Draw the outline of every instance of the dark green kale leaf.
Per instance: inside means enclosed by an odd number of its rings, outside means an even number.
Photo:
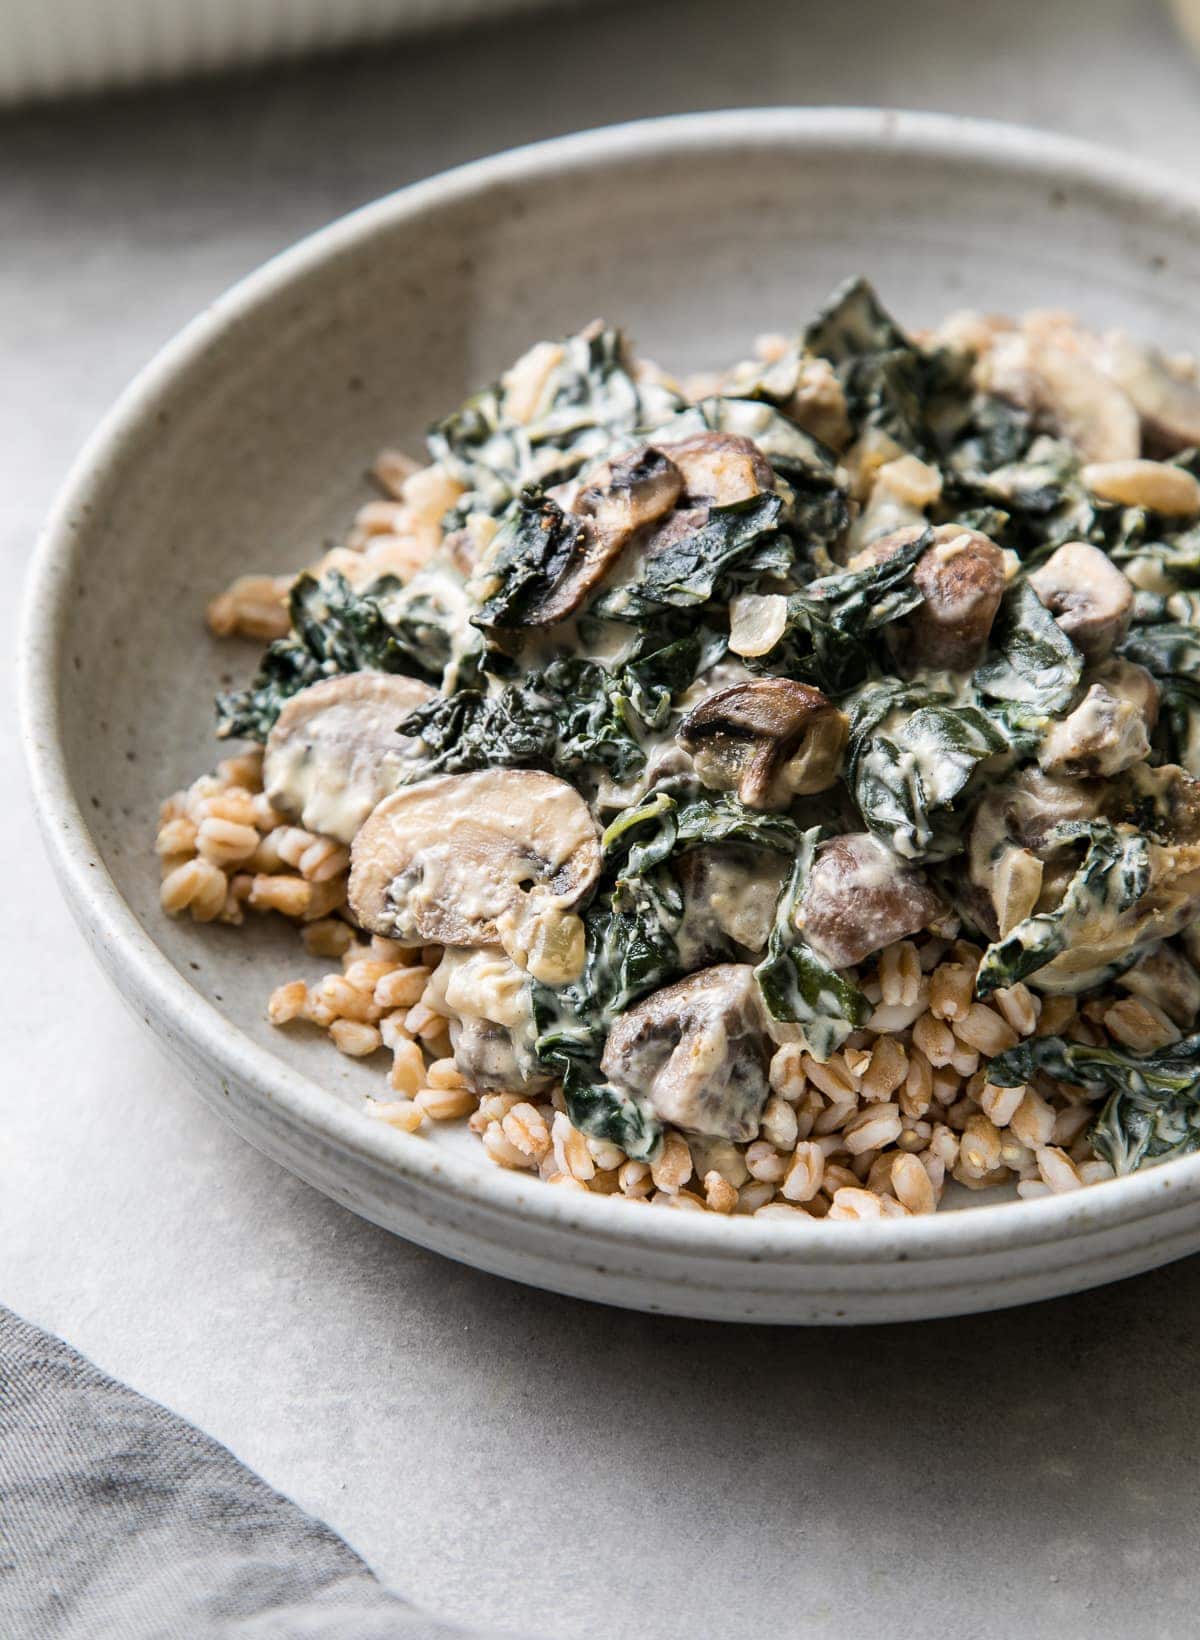
[[[988,1080],[998,1086],[1025,1085],[1039,1071],[1057,1080],[1110,1091],[1110,1095],[1090,1130],[1096,1154],[1109,1161],[1118,1174],[1128,1174],[1143,1165],[1170,1159],[1200,1150],[1200,1034],[1143,1055],[1115,1047],[1094,1047],[1055,1037],[1032,1038],[989,1061]]]
[[[812,582],[789,597],[784,635],[769,653],[748,663],[752,669],[812,683],[831,695],[841,695],[862,683],[876,669],[877,642],[870,635],[913,610],[924,598],[912,579],[915,565],[932,538],[930,531],[881,562],[856,571],[844,571]]]
[[[780,894],[766,956],[754,971],[766,1012],[776,1021],[800,1023],[809,1050],[815,1059],[825,1062],[853,1031],[865,1025],[873,1010],[868,999],[854,984],[824,962],[803,939],[795,920],[821,833],[820,828],[812,828],[802,835],[790,877]]]
[[[907,860],[939,861],[961,851],[970,785],[981,767],[1010,752],[1009,739],[979,706],[955,703],[948,694],[896,683],[869,684],[858,696],[851,718],[846,778],[853,798],[869,829]]]
[[[1068,705],[1082,677],[1084,658],[1028,583],[1021,581],[1006,594],[990,638],[989,656],[974,672],[974,686],[981,695],[1002,703],[1005,720],[1013,730],[1036,729]]]
[[[1056,909],[1031,915],[986,950],[977,975],[976,994],[984,999],[997,989],[1010,987],[1036,973],[1087,934],[1101,914],[1114,918],[1130,908],[1146,893],[1150,880],[1150,844],[1141,831],[1099,820],[1062,822],[1046,832],[1047,849],[1086,843],[1086,852]]]
[[[937,447],[943,425],[962,423],[970,396],[970,356],[941,349],[926,351],[917,346],[884,309],[869,281],[858,277],[839,288],[803,334],[806,348],[833,364],[846,398],[848,414],[856,433],[878,427],[908,449],[920,451]]]
[[[536,624],[536,610],[554,590],[572,561],[578,557],[587,535],[584,521],[567,515],[555,502],[531,487],[522,494],[499,531],[489,572],[489,584],[495,588],[472,618],[473,624],[484,630]]]
[[[714,798],[681,798],[659,788],[634,807],[625,810],[612,821],[602,836],[603,857],[610,869],[619,869],[623,880],[642,876],[677,854],[697,848],[724,843],[739,843],[791,856],[801,844],[805,833],[788,815],[750,809],[729,792]]]
[[[638,624],[659,620],[665,611],[693,609],[727,596],[744,578],[762,574],[778,575],[786,572],[793,559],[792,547],[779,528],[784,506],[782,498],[770,492],[711,509],[704,523],[663,550],[645,554],[637,578],[605,592],[592,608],[597,616]]]
[[[639,646],[639,652],[621,668],[621,686],[635,712],[648,729],[662,728],[668,720],[675,696],[686,690],[699,674],[706,672],[722,658],[728,648],[726,635],[702,626],[693,626],[692,630],[659,647],[655,647],[655,631],[647,631]]]
[[[518,422],[506,411],[506,389],[501,381],[472,396],[459,410],[432,428],[426,440],[433,459],[441,462],[467,490],[446,522],[452,528],[473,511],[501,513],[528,484],[549,487],[568,478],[584,466],[607,455],[612,442],[662,420],[684,404],[680,395],[648,376],[635,376],[622,332],[596,322],[561,343],[561,358],[550,368],[531,417]]]
[[[614,780],[624,780],[644,766],[645,756],[620,678],[596,663],[577,657],[564,657],[490,695],[477,690],[461,690],[455,695],[434,697],[404,719],[399,732],[423,739],[429,755],[413,766],[413,779],[424,779],[434,774],[466,772],[491,766],[540,768],[567,776],[588,765],[602,767]]]
[[[295,581],[288,599],[292,633],[268,646],[250,688],[217,696],[218,734],[221,738],[242,737],[265,741],[286,700],[310,684],[338,674],[366,670],[413,675],[431,681],[438,679],[451,650],[448,638],[431,612],[410,617],[385,614],[384,602],[397,592],[401,583],[387,576],[358,593],[340,573],[334,571],[319,580],[306,573]]]
[[[956,471],[952,464],[945,473],[941,508],[948,518],[961,522],[988,512],[993,522],[985,530],[998,545],[1015,551],[1028,567],[1034,566],[1067,540],[1084,540],[1114,553],[1119,543],[1133,540],[1140,531],[1129,510],[1096,500],[1081,481],[1079,456],[1071,444],[1040,435],[1017,460],[987,472]]]

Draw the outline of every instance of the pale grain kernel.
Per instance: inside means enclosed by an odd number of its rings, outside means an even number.
[[[208,861],[196,859],[174,869],[163,880],[160,891],[161,903],[164,911],[174,915],[188,908],[194,920],[200,922],[212,921],[223,911],[226,902],[227,882],[224,873]]]
[[[916,1155],[900,1154],[892,1158],[890,1171],[891,1185],[896,1197],[912,1214],[924,1214],[933,1212],[937,1206],[935,1191],[928,1172]]]
[[[427,1086],[434,1088],[461,1089],[466,1086],[466,1080],[451,1057],[434,1061],[429,1066],[426,1074]]]
[[[297,980],[280,986],[272,992],[268,1001],[268,1020],[274,1025],[280,1026],[304,1016],[307,1003],[307,986],[303,980]]]
[[[761,1137],[778,1150],[790,1152],[795,1146],[798,1136],[798,1120],[794,1108],[781,1097],[777,1095],[768,1099],[763,1111],[760,1127]]]
[[[400,1101],[386,1102],[368,1101],[365,1108],[368,1115],[409,1132],[415,1132],[425,1120],[424,1114],[417,1105],[410,1100],[405,1099]]]
[[[536,1166],[535,1158],[516,1148],[504,1133],[500,1123],[492,1122],[486,1128],[482,1137],[482,1143],[485,1151],[491,1160],[501,1166],[513,1170],[529,1170]]]
[[[1042,1146],[1036,1150],[1037,1169],[1042,1180],[1054,1193],[1062,1193],[1079,1188],[1082,1182],[1075,1165],[1063,1149],[1051,1146]]]
[[[591,1179],[595,1172],[595,1163],[587,1147],[584,1135],[574,1128],[566,1114],[557,1113],[552,1124],[551,1133],[554,1154],[560,1170],[579,1180],[586,1181]]]
[[[248,902],[253,909],[261,911],[274,910],[288,917],[302,917],[308,910],[312,900],[313,890],[311,885],[299,877],[257,874],[253,880]]]
[[[858,1096],[856,1085],[843,1060],[836,1054],[827,1063],[821,1063],[806,1054],[802,1061],[805,1075],[819,1090],[836,1103],[843,1103]]]
[[[1066,1147],[1071,1146],[1091,1125],[1094,1113],[1087,1105],[1068,1107],[1057,1112],[1051,1137],[1054,1145]]]
[[[990,1058],[1016,1045],[1018,1039],[1015,1031],[1000,1014],[984,1003],[976,1002],[971,1005],[965,1016],[954,1021],[954,1035],[975,1052]]]
[[[385,974],[391,971],[391,964],[360,957],[344,965],[344,977],[347,983],[361,993],[373,996],[378,980]]]
[[[1037,1036],[1061,1035],[1070,1025],[1077,1015],[1077,1004],[1074,997],[1067,995],[1050,995],[1042,998],[1040,1013],[1036,1030]]]
[[[924,1055],[932,1067],[939,1069],[949,1065],[956,1048],[954,1033],[948,1024],[926,1013],[917,1020],[913,1027],[913,1043]]]
[[[746,1165],[751,1177],[764,1182],[779,1183],[782,1179],[786,1170],[787,1158],[779,1153],[772,1145],[764,1140],[757,1140],[748,1145],[745,1154]]]
[[[356,1058],[368,1057],[383,1045],[379,1031],[372,1025],[343,1018],[333,1021],[329,1028],[329,1035],[336,1048],[345,1055]]]
[[[260,749],[228,758],[218,762],[216,771],[219,778],[230,786],[243,788],[252,793],[256,793],[261,789],[262,779],[263,753]]]
[[[1115,1172],[1111,1164],[1101,1159],[1094,1159],[1077,1164],[1077,1170],[1081,1181],[1085,1186],[1107,1181],[1116,1177]]]
[[[408,967],[392,968],[378,977],[374,990],[375,1001],[380,1006],[388,1009],[414,1006],[419,1002],[428,981],[430,970],[421,965]]]
[[[798,1043],[786,1043],[778,1048],[772,1057],[769,1069],[769,1084],[774,1092],[793,1102],[799,1100],[805,1092],[807,1081],[803,1066],[804,1052]]]
[[[1006,1128],[1019,1107],[1026,1091],[1023,1085],[1009,1087],[985,1083],[978,1096],[980,1107],[998,1129]]]
[[[618,1179],[622,1194],[631,1198],[641,1198],[649,1195],[653,1187],[650,1166],[643,1161],[628,1160],[618,1171]]]
[[[869,1066],[862,1077],[860,1093],[863,1099],[870,1101],[886,1100],[905,1080],[909,1070],[907,1053],[903,1044],[895,1038],[887,1037],[877,1043],[871,1056]]]
[[[432,1121],[447,1121],[460,1119],[471,1114],[476,1109],[477,1097],[466,1088],[425,1087],[418,1090],[414,1101]]]
[[[1056,1111],[1032,1088],[1027,1088],[1020,1104],[1010,1120],[1010,1127],[1015,1137],[1034,1151],[1050,1143],[1053,1133]]]
[[[959,1166],[977,1177],[994,1170],[1001,1165],[1001,1138],[999,1130],[983,1112],[979,1110],[967,1118],[960,1143]]]
[[[394,1090],[412,1098],[424,1083],[424,1058],[417,1044],[410,1039],[401,1038],[391,1044],[394,1056],[389,1075],[389,1084]]]
[[[902,1123],[898,1105],[889,1103],[871,1105],[859,1112],[846,1123],[844,1130],[846,1149],[855,1157],[892,1143],[898,1138],[902,1129]]]
[[[328,881],[348,870],[350,862],[350,850],[332,839],[320,837],[302,852],[297,863],[299,871],[304,878],[315,883]]]
[[[1024,984],[1019,983],[1011,987],[997,989],[993,994],[992,999],[1012,1029],[1021,1037],[1032,1035],[1037,1028],[1042,1005],[1041,999]]]
[[[811,1201],[822,1188],[825,1170],[825,1158],[819,1146],[808,1142],[802,1142],[796,1146],[790,1165],[781,1185],[782,1195],[790,1201],[801,1202]]]
[[[775,1196],[776,1188],[774,1183],[752,1180],[739,1188],[736,1212],[740,1215],[752,1215],[761,1207],[767,1204]]]
[[[551,1150],[551,1134],[544,1118],[538,1109],[527,1101],[515,1105],[504,1117],[501,1124],[504,1135],[522,1153],[539,1161]],[[591,1177],[570,1166],[565,1171],[571,1172],[573,1177]]]
[[[882,1002],[890,1007],[910,1005],[916,1000],[921,979],[921,967],[918,953],[911,941],[904,940],[887,947],[879,954],[878,975]]]
[[[738,1190],[715,1169],[704,1176],[705,1199],[710,1210],[722,1214],[731,1214],[738,1205]]]
[[[651,1163],[651,1173],[654,1183],[659,1190],[669,1192],[678,1191],[693,1175],[693,1166],[686,1142],[679,1133],[669,1132],[665,1135],[659,1157]]]
[[[970,968],[962,964],[944,963],[935,970],[930,980],[929,1010],[936,1018],[953,1021],[964,1018],[973,1004],[974,974]]]
[[[254,796],[248,791],[241,788],[231,788],[210,796],[199,803],[197,810],[197,817],[201,823],[209,819],[221,820],[243,827],[255,828],[256,812]]]
[[[160,857],[191,854],[195,849],[198,828],[193,821],[185,816],[177,816],[167,821],[160,829],[157,835],[155,848]]]
[[[901,1111],[907,1117],[918,1118],[924,1116],[930,1107],[933,1095],[933,1072],[929,1061],[920,1049],[913,1045],[907,1054],[908,1064],[904,1085],[898,1096]]]
[[[858,1187],[843,1186],[834,1192],[830,1209],[827,1217],[832,1220],[858,1221],[881,1218],[883,1214],[881,1198],[869,1191]]]
[[[620,1147],[608,1140],[589,1135],[584,1140],[599,1172],[616,1172],[626,1159],[625,1153]]]

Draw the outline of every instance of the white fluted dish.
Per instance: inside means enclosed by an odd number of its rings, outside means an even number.
[[[658,1210],[562,1190],[496,1168],[462,1129],[406,1136],[361,1115],[361,1096],[381,1075],[309,1036],[271,1030],[262,1011],[272,985],[305,969],[293,931],[259,921],[240,931],[164,919],[151,847],[158,799],[212,763],[210,699],[225,673],[249,673],[255,652],[209,641],[200,625],[204,601],[236,572],[294,568],[351,519],[368,459],[383,444],[417,446],[421,428],[541,335],[568,332],[599,312],[630,326],[643,350],[680,370],[728,361],[759,331],[792,329],[844,274],[868,271],[902,319],[921,324],[962,303],[1003,310],[1062,305],[1176,348],[1200,331],[1200,196],[1184,184],[1146,174],[1119,157],[1039,133],[924,115],[821,110],[709,114],[589,133],[486,160],[401,192],[334,224],[265,266],[193,323],[132,385],[79,459],[39,546],[29,591],[21,661],[23,716],[39,815],[64,892],[104,968],[199,1092],[259,1148],[357,1213],[447,1255],[532,1284],[620,1305],[706,1317],[804,1323],[908,1319],[1016,1304],[1123,1277],[1200,1249],[1200,1157],[1048,1200],[977,1205],[927,1218],[862,1224],[737,1220]]]

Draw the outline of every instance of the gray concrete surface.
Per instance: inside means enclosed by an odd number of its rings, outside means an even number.
[[[216,1435],[267,1478],[344,1533],[390,1583],[444,1614],[561,1637],[919,1636],[1180,1636],[1194,1632],[1199,1260],[1081,1298],[1006,1315],[858,1333],[730,1329],[608,1312],[502,1283],[391,1240],[310,1191],[244,1146],[195,1102],[99,979],[49,879],[24,795],[11,709],[0,720],[1,846],[9,864],[3,968],[5,1071],[0,1107],[0,1298]],[[1148,160],[1194,166],[1200,147],[1200,73],[1151,3],[816,4],[702,0],[539,19],[262,76],[28,114],[0,122],[0,528],[7,637],[30,540],[74,450],[132,371],[216,291],[297,235],[404,181],[496,147],[627,116],[742,103],[857,101],[992,114],[1109,141]]]

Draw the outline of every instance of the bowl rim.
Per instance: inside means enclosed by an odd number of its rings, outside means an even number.
[[[297,1126],[382,1174],[456,1198],[464,1205],[587,1236],[595,1245],[766,1265],[881,1266],[1023,1249],[1135,1224],[1200,1199],[1200,1154],[1064,1195],[980,1205],[961,1211],[863,1223],[774,1221],[684,1213],[631,1214],[627,1202],[542,1187],[539,1182],[427,1142],[369,1118],[236,1028],[180,974],[126,901],[104,865],[70,778],[62,739],[59,649],[73,572],[84,550],[89,503],[122,472],[125,443],[232,328],[268,311],[293,282],[386,229],[495,188],[692,150],[779,147],[800,151],[840,146],[854,152],[943,157],[1039,181],[1083,185],[1200,225],[1200,187],[1096,145],[1018,125],[949,115],[866,108],[781,108],[696,113],[628,122],[541,141],[476,160],[407,186],[342,216],[269,259],[216,298],[138,372],[79,452],[39,535],[28,571],[17,649],[19,719],[37,817],[60,887],[89,940],[123,972],[128,987],[197,1048],[222,1077],[251,1087],[256,1101],[275,1106]]]

